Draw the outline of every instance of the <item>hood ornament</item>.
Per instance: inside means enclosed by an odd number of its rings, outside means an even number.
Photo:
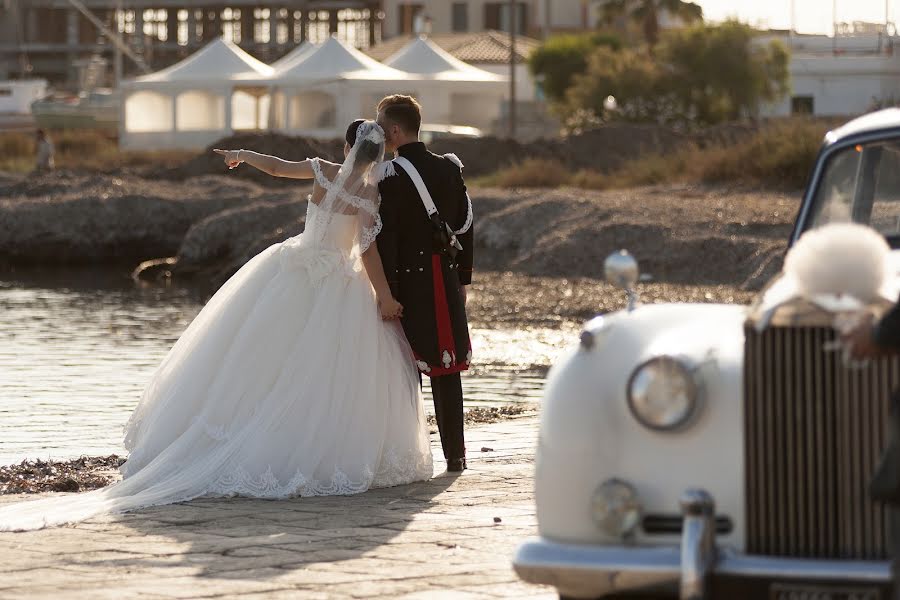
[[[628,312],[634,311],[640,299],[634,288],[640,277],[638,264],[635,258],[626,250],[621,250],[608,256],[604,263],[604,272],[607,282],[625,291],[627,295],[628,303],[627,308]]]

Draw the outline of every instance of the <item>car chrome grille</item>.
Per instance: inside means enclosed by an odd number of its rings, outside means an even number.
[[[863,369],[844,368],[839,352],[827,351],[825,346],[836,338],[830,327],[770,327],[760,334],[750,324],[746,329],[744,376],[745,406],[745,469],[748,553],[796,557],[875,559],[886,557],[884,508],[868,498],[867,484],[882,451],[890,393],[900,382],[900,366],[896,359],[874,361]]]

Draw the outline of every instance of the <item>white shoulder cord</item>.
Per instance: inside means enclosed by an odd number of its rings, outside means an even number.
[[[437,209],[430,194],[427,189],[421,176],[409,160],[403,157],[398,157],[393,160],[384,162],[376,167],[377,171],[376,178],[379,182],[388,177],[396,175],[395,163],[400,165],[407,172],[417,189],[429,216],[436,213]],[[467,215],[463,226],[458,230],[451,230],[454,235],[461,235],[469,230],[473,222],[473,211],[471,199],[466,191],[467,209]],[[464,166],[455,154],[447,154],[443,156],[461,168]]]

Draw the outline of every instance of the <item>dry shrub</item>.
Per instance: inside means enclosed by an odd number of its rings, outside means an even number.
[[[151,165],[164,166],[179,165],[193,157],[197,153],[182,151],[120,151],[115,138],[105,131],[85,129],[49,130],[48,135],[55,147],[55,167],[62,169],[81,169],[105,171],[122,167]],[[36,147],[33,132],[8,132],[0,134],[0,171],[24,173],[33,170]]]
[[[782,188],[799,188],[803,186],[813,165],[827,129],[823,122],[810,119],[795,118],[776,122],[762,129],[755,135],[732,146],[711,148],[699,154],[691,167],[696,170],[696,179],[707,182],[733,182],[764,184]]]
[[[491,175],[476,179],[473,183],[480,185],[509,188],[516,187],[557,187],[569,185],[573,174],[571,168],[564,165],[561,161],[549,159],[531,158],[500,170]]]
[[[651,154],[625,163],[610,173],[584,170],[573,173],[570,167],[551,161],[532,159],[524,161],[481,179],[477,183],[502,187],[552,187],[566,185],[592,189],[611,189],[670,183],[729,183],[752,184],[784,189],[796,189],[802,187],[813,165],[828,125],[824,122],[811,119],[796,118],[772,122],[764,126],[754,134],[729,144],[716,144],[701,148],[693,143],[669,154]]]

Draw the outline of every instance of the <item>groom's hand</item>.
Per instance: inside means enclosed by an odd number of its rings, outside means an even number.
[[[379,301],[379,306],[381,314],[383,320],[393,320],[402,317],[403,310],[403,306],[393,298]]]

